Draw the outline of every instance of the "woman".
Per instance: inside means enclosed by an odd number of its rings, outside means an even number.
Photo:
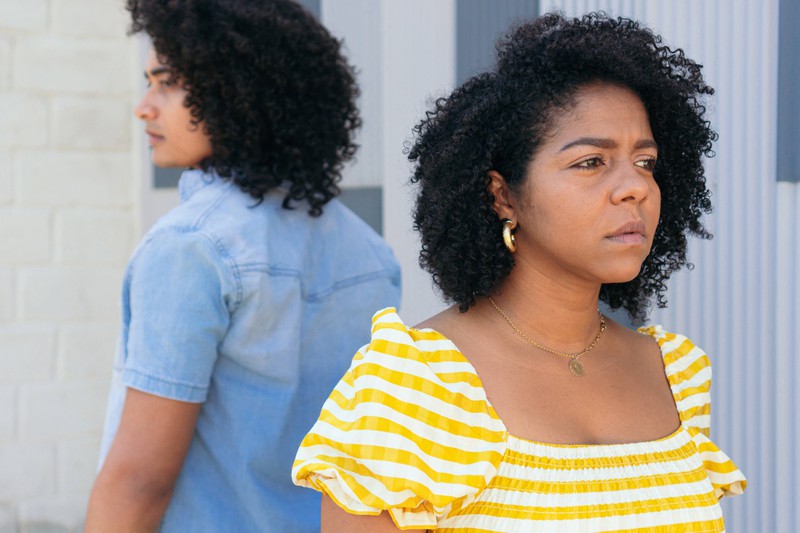
[[[714,136],[699,99],[713,92],[704,82],[698,65],[633,21],[592,14],[572,21],[552,13],[518,28],[500,48],[497,69],[472,79],[441,101],[417,128],[418,139],[410,154],[419,191],[414,223],[422,239],[421,262],[453,307],[411,329],[389,308],[374,316],[372,342],[360,350],[298,452],[293,471],[296,483],[323,491],[323,531],[641,531],[723,531],[724,525],[718,499],[744,490],[746,480],[731,461],[708,439],[710,368],[707,356],[687,339],[656,326],[631,331],[599,313],[598,299],[643,319],[651,299],[663,306],[666,278],[686,262],[686,234],[708,237],[699,217],[711,209],[701,158],[710,154]]]

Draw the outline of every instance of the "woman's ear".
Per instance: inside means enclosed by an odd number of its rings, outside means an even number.
[[[495,170],[490,170],[486,173],[490,180],[487,189],[494,197],[493,209],[501,220],[504,219],[516,220],[515,210],[512,202],[511,193],[507,183],[501,174]]]

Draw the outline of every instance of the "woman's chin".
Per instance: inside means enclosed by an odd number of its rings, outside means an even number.
[[[637,265],[636,268],[622,269],[616,271],[606,276],[603,282],[605,284],[618,284],[630,282],[636,278],[641,271],[641,265]]]

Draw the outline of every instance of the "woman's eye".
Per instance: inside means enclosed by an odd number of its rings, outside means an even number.
[[[635,165],[646,170],[650,171],[654,170],[656,163],[656,158],[650,158],[642,160],[636,162]]]
[[[575,166],[579,168],[588,169],[593,169],[598,167],[602,165],[603,161],[601,157],[593,157],[579,162]]]

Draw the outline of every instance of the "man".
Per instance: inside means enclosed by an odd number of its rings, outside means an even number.
[[[123,282],[123,316],[98,476],[90,497],[86,531],[250,531],[307,532],[319,530],[319,499],[291,483],[291,464],[298,445],[359,346],[368,341],[371,313],[399,301],[399,269],[387,245],[364,223],[334,199],[342,165],[356,151],[351,136],[360,123],[354,102],[357,92],[351,69],[341,55],[339,43],[307,12],[289,0],[128,0],[133,32],[146,31],[154,44],[144,72],[149,88],[134,112],[145,124],[154,164],[164,167],[188,167],[179,184],[181,202],[150,230],[132,257]]]

